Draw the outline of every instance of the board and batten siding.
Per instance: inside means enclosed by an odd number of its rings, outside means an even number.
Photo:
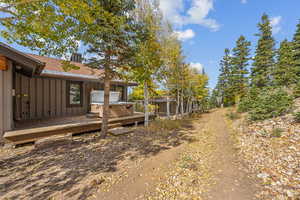
[[[83,115],[90,111],[90,94],[91,90],[99,90],[103,89],[103,84],[95,82],[82,82],[82,106],[68,107],[67,82],[69,81],[64,79],[59,79],[40,77],[28,77],[19,73],[15,73],[15,89],[16,97],[15,95],[14,118],[16,121],[20,121],[38,119]],[[127,99],[123,97],[127,94],[127,87],[124,86],[122,93],[122,101]]]
[[[83,91],[82,107],[67,107],[67,92],[66,86],[67,80],[36,77],[30,78],[19,73],[16,73],[15,78],[16,103],[15,107],[14,116],[15,120],[19,120],[20,121],[25,120],[38,119],[60,117],[65,116],[69,116],[82,115],[87,113],[89,108],[88,97],[90,92],[86,89],[89,83],[82,83]]]
[[[8,69],[4,71],[0,69],[0,136],[2,136],[5,131],[10,131],[13,127],[13,92],[13,75],[12,71],[13,71],[12,63],[8,60]]]

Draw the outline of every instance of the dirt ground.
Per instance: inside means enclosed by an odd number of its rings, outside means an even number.
[[[151,126],[149,130],[139,127],[132,134],[116,137],[110,136],[106,139],[99,141],[96,134],[91,134],[70,138],[64,138],[42,143],[35,147],[30,146],[14,149],[0,149],[0,199],[99,199],[103,200],[162,199],[204,199],[241,200],[254,199],[257,188],[254,179],[243,170],[243,165],[237,157],[236,151],[233,147],[229,132],[226,125],[223,110],[218,110],[196,118],[167,123],[165,122]]]

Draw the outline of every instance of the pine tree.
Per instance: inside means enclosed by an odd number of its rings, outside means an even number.
[[[271,74],[274,67],[275,62],[274,57],[275,57],[275,53],[274,49],[275,43],[274,39],[272,36],[272,29],[269,18],[265,13],[262,18],[262,22],[258,24],[258,26],[260,33],[256,35],[260,37],[259,38],[256,50],[256,54],[254,60],[253,66],[251,72],[251,81],[252,86],[257,86],[255,87],[261,88],[266,86],[271,85],[271,81],[272,79]]]
[[[234,97],[232,89],[232,82],[231,73],[232,75],[231,66],[231,62],[230,51],[229,49],[225,49],[225,54],[223,58],[220,63],[220,74],[218,80],[217,88],[219,95],[222,99],[222,103],[226,106],[234,104]]]
[[[293,44],[293,61],[297,76],[298,76],[298,80],[299,82],[300,72],[300,20],[298,26],[297,24],[297,29],[295,35],[294,33]]]
[[[278,61],[274,69],[273,74],[274,84],[277,86],[288,86],[296,82],[297,77],[294,65],[293,64],[293,53],[292,44],[286,40],[285,40],[281,42],[279,51],[278,52]]]
[[[244,36],[240,36],[236,43],[236,47],[233,49],[232,64],[232,80],[234,96],[237,97],[242,97],[246,94],[247,90],[248,82],[248,78],[247,76],[248,72],[247,67],[249,63],[248,63],[250,59],[249,57],[250,53],[250,48],[251,44],[249,41],[248,42]]]

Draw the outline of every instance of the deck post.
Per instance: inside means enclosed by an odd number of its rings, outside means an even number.
[[[4,131],[7,131],[12,130],[13,126],[13,66],[11,61],[8,61],[8,68],[7,70],[3,72],[3,87],[4,85],[3,92],[3,112],[5,116],[4,117],[3,126],[4,124]]]
[[[13,98],[12,100],[13,91],[12,84],[13,86],[12,75],[12,64],[9,60],[8,62],[8,66],[7,70],[0,70],[0,138],[1,141],[4,133],[4,131],[8,131],[12,129],[13,121],[13,112],[12,114],[13,106]]]
[[[3,74],[4,74],[2,70],[0,70],[0,138],[1,136],[0,140],[1,142],[4,130],[3,123],[4,119],[3,112],[4,114],[3,109],[4,105],[3,104],[3,96],[4,98],[3,89]]]
[[[167,97],[167,117],[170,118],[170,104],[169,97]]]

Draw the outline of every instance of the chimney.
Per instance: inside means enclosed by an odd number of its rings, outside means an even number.
[[[71,57],[70,61],[75,62],[82,63],[82,54],[78,53],[73,53]]]

